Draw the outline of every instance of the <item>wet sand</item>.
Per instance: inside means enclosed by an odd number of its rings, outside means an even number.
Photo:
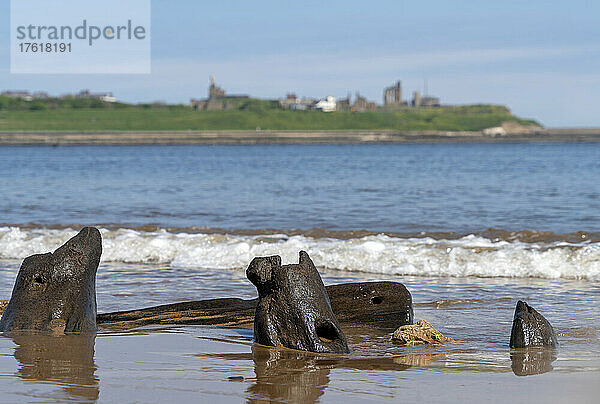
[[[350,355],[322,355],[259,346],[252,343],[253,333],[249,328],[188,325],[151,326],[122,331],[101,328],[96,336],[0,336],[0,393],[4,402],[40,401],[45,402],[206,402],[210,400],[217,402],[397,402],[401,400],[424,402],[596,402],[600,391],[600,343],[597,320],[598,286],[596,282],[536,279],[401,277],[413,295],[416,320],[426,318],[439,330],[455,339],[456,343],[439,346],[399,346],[389,341],[390,331],[351,325],[344,328],[351,350]],[[194,271],[156,266],[102,264],[98,275],[98,299],[100,312],[144,307],[153,304],[214,297],[220,295],[253,298],[256,290],[245,280],[244,271]],[[553,323],[560,342],[559,350],[509,350],[508,343],[515,298],[525,298]],[[325,283],[375,280],[378,276],[335,271],[321,271]],[[10,277],[3,284],[1,296],[8,297],[19,261],[7,267]]]
[[[517,403],[546,402],[595,402],[600,391],[597,381],[598,372],[584,370],[586,366],[598,367],[598,358],[591,358],[584,363],[567,359],[557,360],[552,355],[540,356],[537,366],[524,377],[521,359],[507,351],[479,352],[449,348],[400,348],[395,355],[379,355],[377,351],[390,343],[382,337],[368,349],[348,355],[319,355],[284,349],[262,347],[252,344],[250,330],[198,327],[148,328],[126,333],[101,332],[96,336],[52,336],[0,337],[0,388],[4,402],[40,401],[49,402],[165,402],[176,400],[186,402],[287,402],[307,403],[344,401],[349,403],[390,401],[437,402],[467,402],[506,401]],[[353,346],[361,342],[360,333],[349,334]]]
[[[235,144],[348,144],[375,143],[473,143],[536,142],[600,142],[600,129],[589,128],[574,129],[542,129],[532,133],[512,134],[504,136],[489,136],[480,131],[414,131],[406,132],[384,131],[220,131],[192,132],[4,132],[0,133],[0,145],[138,145]]]

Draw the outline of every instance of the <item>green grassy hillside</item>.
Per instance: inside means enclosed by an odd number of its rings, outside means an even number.
[[[408,108],[393,112],[339,112],[325,113],[317,111],[291,111],[278,109],[276,102],[261,100],[250,100],[240,103],[236,110],[222,111],[196,111],[189,107],[180,105],[147,105],[105,104],[99,101],[74,99],[27,102],[0,97],[0,131],[190,131],[223,130],[305,130],[444,130],[452,131],[477,130],[499,125],[506,121],[514,121],[526,125],[536,124],[535,121],[521,119],[512,115],[505,106],[481,105],[416,109]]]

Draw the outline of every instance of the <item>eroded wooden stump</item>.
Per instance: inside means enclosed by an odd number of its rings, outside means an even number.
[[[394,330],[400,326],[412,323],[413,315],[412,299],[410,293],[402,284],[395,282],[365,282],[326,286],[333,311],[342,327],[362,327]],[[231,298],[224,298],[171,304],[129,311],[100,314],[96,318],[99,326],[111,329],[129,329],[149,325],[168,325],[177,324],[204,325],[247,328],[253,328],[255,310],[258,299],[247,300]]]
[[[403,325],[412,324],[413,314],[412,299],[410,293],[400,282],[368,282],[364,283],[351,283],[326,286],[333,311],[343,328],[354,327],[374,328],[392,331]],[[258,299],[247,300],[234,298],[223,298],[170,304],[135,310],[97,314],[98,327],[117,330],[122,330],[151,325],[205,325],[252,329],[256,306]],[[2,301],[0,301],[0,312],[2,309]]]

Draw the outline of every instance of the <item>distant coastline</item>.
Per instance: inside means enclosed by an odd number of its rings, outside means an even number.
[[[496,143],[521,142],[600,142],[600,128],[567,128],[563,129],[542,129],[533,133],[513,134],[502,136],[490,136],[481,131],[357,131],[342,130],[338,131],[178,131],[153,132],[145,131],[136,132],[118,131],[94,132],[67,131],[9,132],[0,132],[0,146],[19,145],[47,145],[51,146],[70,145],[185,145],[204,144],[208,145],[231,144],[357,144],[380,143]]]

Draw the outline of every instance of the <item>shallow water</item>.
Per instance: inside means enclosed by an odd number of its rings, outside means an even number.
[[[291,351],[251,347],[247,333],[239,335],[235,330],[219,332],[201,327],[187,327],[166,331],[148,330],[136,333],[115,335],[99,334],[96,338],[72,337],[70,341],[55,337],[25,340],[0,338],[1,351],[14,351],[14,357],[3,357],[0,373],[3,387],[9,382],[12,389],[3,389],[3,402],[41,401],[46,402],[78,401],[127,402],[168,402],[176,399],[182,401],[253,402],[257,400],[295,402],[336,402],[340,400],[352,402],[372,402],[406,400],[425,400],[429,402],[446,402],[452,398],[470,402],[487,400],[491,397],[506,397],[507,388],[511,391],[510,402],[561,402],[560,397],[568,397],[575,402],[592,402],[598,391],[596,384],[597,374],[591,371],[561,372],[572,367],[569,361],[554,361],[555,371],[531,378],[514,376],[510,369],[508,354],[479,358],[471,354],[450,355],[427,353],[404,357],[348,358],[314,355]],[[58,344],[67,342],[78,347],[67,354],[55,349]],[[230,342],[214,341],[226,337]]]
[[[600,389],[595,381],[600,375],[600,322],[596,311],[600,301],[600,288],[583,281],[531,279],[432,278],[404,277],[400,279],[409,289],[415,302],[415,319],[425,318],[444,333],[453,337],[457,343],[439,347],[401,347],[389,342],[389,334],[371,330],[345,329],[353,353],[349,355],[316,355],[252,345],[252,330],[195,326],[142,329],[125,333],[101,330],[96,337],[72,336],[61,337],[41,336],[0,337],[0,386],[5,402],[40,401],[164,402],[173,400],[234,402],[260,400],[303,402],[372,401],[407,399],[434,402],[461,401],[481,401],[493,397],[502,402],[506,389],[515,393],[514,402],[561,402],[567,397],[578,402],[595,402]],[[167,276],[180,279],[180,286],[141,281],[145,272],[162,273],[159,267],[148,267],[140,273],[140,282],[129,286],[130,294],[126,296],[108,293],[121,282],[116,269],[106,263],[99,270],[98,299],[100,312],[141,307],[145,305],[215,296],[212,290],[220,285],[231,285],[225,296],[253,297],[254,290],[239,271],[207,271],[204,282],[190,282],[195,275],[177,270]],[[512,351],[507,347],[516,297],[526,299],[554,324],[561,345],[557,351]],[[335,271],[325,271],[325,283],[382,279]],[[184,283],[191,289],[178,293]],[[3,292],[9,288],[3,282]]]
[[[296,262],[299,249],[309,251],[326,284],[387,279],[404,283],[413,295],[415,320],[423,318],[457,342],[440,347],[401,347],[390,343],[388,334],[375,330],[345,329],[353,353],[339,356],[309,354],[253,345],[251,330],[195,326],[139,329],[124,334],[101,329],[95,337],[0,337],[0,391],[3,402],[153,402],[178,401],[374,402],[407,400],[427,402],[596,402],[600,388],[600,188],[600,144],[531,145],[242,146],[226,147],[0,147],[0,299],[9,297],[23,257],[56,249],[86,223],[101,227],[104,250],[97,278],[98,312],[133,309],[175,302],[222,297],[255,298],[255,290],[243,273],[253,256],[280,254],[284,263]],[[526,300],[554,325],[560,345],[556,351],[511,351],[508,347],[513,312],[517,299]]]

